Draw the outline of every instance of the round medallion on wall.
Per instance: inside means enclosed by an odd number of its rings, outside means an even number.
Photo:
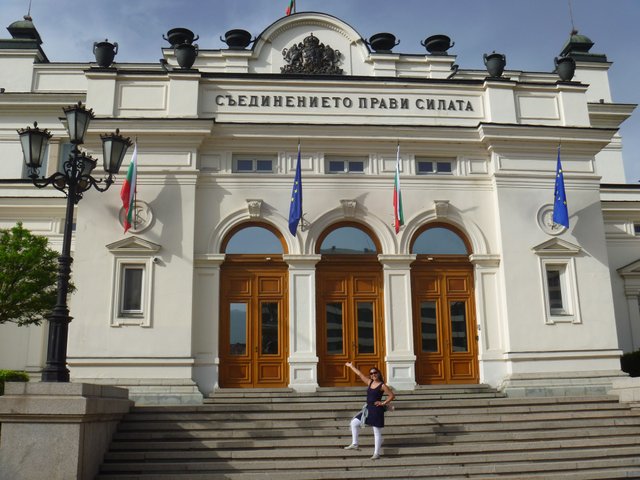
[[[139,200],[135,200],[133,208],[133,220],[129,232],[134,233],[141,233],[151,227],[154,218],[152,209],[147,203]],[[119,220],[124,229],[125,212],[124,207],[120,209]]]
[[[538,212],[537,216],[537,220],[539,228],[544,232],[549,235],[555,236],[564,233],[567,229],[565,226],[557,224],[553,222],[553,204],[546,204],[541,207]]]

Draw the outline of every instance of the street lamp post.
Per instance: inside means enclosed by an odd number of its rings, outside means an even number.
[[[46,366],[42,374],[42,382],[69,382],[69,371],[66,365],[68,326],[72,318],[69,314],[67,299],[72,262],[71,249],[71,238],[73,226],[74,207],[83,197],[83,193],[92,187],[101,192],[105,191],[114,183],[114,176],[118,173],[127,150],[132,144],[131,140],[120,135],[117,128],[115,133],[102,135],[104,169],[107,176],[98,180],[91,175],[98,162],[78,148],[82,144],[91,119],[95,118],[92,109],[86,109],[79,101],[78,104],[63,109],[67,120],[67,129],[73,148],[62,169],[48,177],[39,177],[39,170],[42,165],[47,144],[52,135],[48,130],[39,128],[36,121],[33,126],[18,130],[26,165],[29,170],[29,176],[36,187],[43,188],[50,185],[67,196],[62,252],[58,259],[57,298],[56,304],[48,318],[49,322],[48,342]]]

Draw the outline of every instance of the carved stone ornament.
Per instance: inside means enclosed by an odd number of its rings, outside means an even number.
[[[287,65],[281,68],[281,73],[286,74],[312,74],[339,75],[343,74],[343,70],[337,66],[342,56],[339,51],[323,44],[312,33],[302,41],[288,48],[283,49],[282,54]]]
[[[134,233],[142,233],[152,226],[154,215],[150,206],[145,202],[139,200],[135,200],[133,208],[133,220],[129,232]],[[119,220],[122,226],[124,226],[125,214],[124,208],[120,208]]]
[[[261,215],[261,209],[263,201],[260,199],[248,199],[246,201],[247,203],[247,207],[249,212],[249,216],[252,218],[259,218]]]
[[[448,200],[435,200],[434,203],[434,207],[436,215],[436,218],[444,218],[448,216],[448,214],[450,203]]]
[[[537,216],[537,220],[539,228],[546,234],[554,236],[559,235],[565,232],[568,229],[562,225],[553,222],[553,204],[546,204],[541,207],[538,212]]]
[[[357,205],[357,201],[355,200],[354,200],[345,199],[340,201],[342,205],[344,217],[351,218],[355,217]]]

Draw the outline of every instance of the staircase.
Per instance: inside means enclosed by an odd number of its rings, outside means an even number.
[[[363,405],[365,388],[321,389],[312,395],[285,390],[220,390],[202,406],[137,407],[126,416],[114,438],[97,478],[101,480],[165,479],[252,480],[256,479],[301,480],[324,479],[482,479],[497,478],[505,480],[542,479],[640,479],[640,413],[610,396],[584,397],[507,398],[485,385],[468,386],[424,386],[412,392],[398,392],[394,412],[387,414],[382,458],[372,462],[373,434],[369,427],[360,432],[360,451],[345,451],[342,447],[350,444],[349,420]]]

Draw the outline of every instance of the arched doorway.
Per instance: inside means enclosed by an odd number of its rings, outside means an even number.
[[[470,245],[463,233],[449,224],[432,223],[418,231],[411,242],[411,252],[418,256],[411,269],[413,316],[416,360],[416,380],[418,384],[455,384],[478,383],[477,341],[473,283],[473,268],[469,260]]]
[[[286,244],[277,230],[266,224],[247,223],[237,227],[229,233],[222,244],[225,260],[221,267],[220,324],[220,374],[219,383],[221,387],[285,387],[288,383],[288,371],[286,360],[288,355],[287,266],[282,257],[286,250]]]
[[[350,369],[345,368],[345,362],[351,361],[362,371],[367,371],[374,365],[384,372],[384,331],[382,293],[382,269],[377,257],[380,247],[377,239],[367,227],[356,223],[340,223],[329,228],[319,237],[317,251],[323,256],[316,268],[317,334],[319,363],[318,378],[320,386],[337,386],[356,385],[360,382]]]

